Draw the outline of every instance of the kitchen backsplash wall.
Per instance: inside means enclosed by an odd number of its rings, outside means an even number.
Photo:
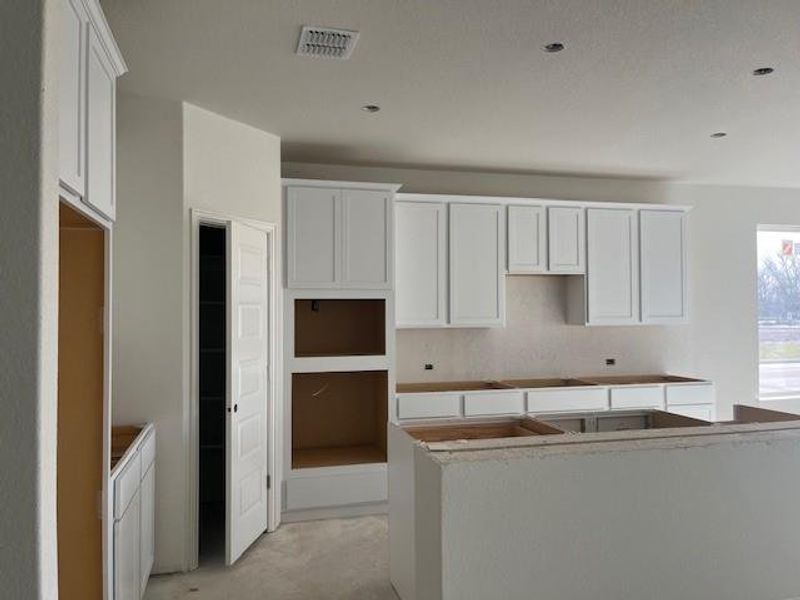
[[[563,376],[657,372],[691,374],[688,326],[605,327],[585,327],[566,324],[566,287],[568,276],[506,276],[507,312],[506,327],[489,329],[457,329],[401,330],[397,332],[397,381],[408,382],[534,376]],[[605,358],[615,358],[616,366],[606,366]],[[425,363],[433,364],[434,370],[424,370]]]

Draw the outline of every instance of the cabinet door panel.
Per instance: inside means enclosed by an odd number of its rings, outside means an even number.
[[[344,190],[342,194],[342,226],[343,286],[353,288],[391,288],[391,264],[390,257],[392,222],[392,207],[390,195],[383,191],[355,190]]]
[[[641,210],[640,215],[641,241],[641,276],[642,320],[647,323],[677,323],[686,322],[688,315],[685,234],[685,213],[676,211]]]
[[[316,287],[323,288],[336,286],[339,269],[338,258],[339,237],[337,224],[338,216],[339,191],[325,188],[314,188],[292,187],[288,189],[288,283],[290,287]]]
[[[141,511],[140,538],[140,551],[141,591],[144,592],[151,572],[154,560],[154,507],[155,499],[154,493],[155,479],[155,466],[151,465],[142,480],[140,494]]]
[[[508,209],[508,238],[507,265],[509,273],[538,273],[546,270],[546,232],[544,208],[539,206],[516,206],[510,205]]]
[[[636,212],[632,210],[616,209],[587,209],[587,216],[587,287],[588,324],[633,324],[639,322],[638,289],[638,249]]]
[[[115,93],[116,79],[108,56],[94,29],[90,27],[88,31],[87,86],[87,177],[86,202],[111,220],[115,218]]]
[[[446,276],[446,206],[440,203],[399,202],[395,206],[396,230],[396,315],[397,327],[421,327],[444,326],[446,322],[447,281]]]
[[[61,183],[74,193],[83,197],[85,192],[86,128],[86,61],[88,22],[80,0],[64,0],[60,2],[61,62],[59,76],[59,171]]]
[[[579,207],[548,207],[548,264],[550,272],[561,273],[583,273],[585,269],[585,242],[584,209]]]
[[[504,275],[502,266],[504,241],[502,215],[502,207],[498,205],[466,204],[452,203],[449,207],[450,242],[449,247],[450,284],[449,292],[450,302],[450,324],[479,327],[502,325],[504,314]]]
[[[114,524],[114,544],[113,570],[114,578],[114,600],[140,600],[141,595],[140,586],[141,577],[140,568],[140,498],[138,490],[121,519]]]

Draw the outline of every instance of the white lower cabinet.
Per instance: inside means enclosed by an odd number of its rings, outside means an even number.
[[[614,387],[610,388],[610,406],[612,410],[629,409],[642,409],[646,408],[663,409],[665,404],[665,395],[663,386],[659,385],[654,385],[650,386],[636,386]]]
[[[114,523],[114,600],[140,600],[143,589],[141,580],[140,561],[140,499],[139,490],[137,490],[122,516]]]
[[[140,600],[143,595],[152,569],[154,556],[155,494],[155,435],[152,425],[144,427],[111,474],[114,522],[112,534],[113,560],[111,571],[113,578],[113,600]]]
[[[448,417],[456,417],[460,416],[461,398],[459,394],[447,393],[437,394],[401,394],[397,396],[397,411],[399,419],[414,419]]]
[[[141,533],[140,546],[140,573],[141,587],[142,593],[147,585],[154,561],[155,499],[154,495],[155,485],[155,466],[152,464],[142,480],[140,496],[141,510],[141,518],[140,529]]]
[[[493,391],[491,392],[474,392],[465,393],[464,398],[464,416],[510,415],[521,414],[525,411],[524,394],[520,391]]]
[[[707,421],[715,421],[715,410],[713,405],[704,404],[706,405],[680,405],[668,407],[668,412],[688,417],[695,418]]]
[[[715,399],[715,388],[712,382],[693,384],[678,384],[666,386],[666,403],[668,412],[711,421],[716,420]]]
[[[533,413],[547,413],[551,412],[607,410],[609,406],[608,389],[604,387],[589,387],[583,388],[572,387],[568,388],[544,388],[527,391],[527,411]]]

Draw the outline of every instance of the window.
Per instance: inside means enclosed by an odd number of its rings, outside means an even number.
[[[800,397],[800,228],[761,227],[757,239],[758,269],[757,292],[758,296],[759,360],[759,394],[762,400],[792,397]]]

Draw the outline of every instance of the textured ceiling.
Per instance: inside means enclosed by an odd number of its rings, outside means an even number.
[[[800,0],[103,0],[103,5],[131,70],[121,81],[122,90],[188,101],[282,136],[285,160],[663,177],[702,182],[799,187],[800,179]],[[302,24],[358,29],[362,35],[351,60],[346,62],[295,56],[294,51]],[[556,40],[567,45],[562,53],[546,54],[540,47]],[[752,70],[765,65],[777,69],[770,77],[753,77]],[[371,115],[359,109],[366,103],[380,104],[382,111]],[[727,138],[710,139],[716,130],[728,132]]]

